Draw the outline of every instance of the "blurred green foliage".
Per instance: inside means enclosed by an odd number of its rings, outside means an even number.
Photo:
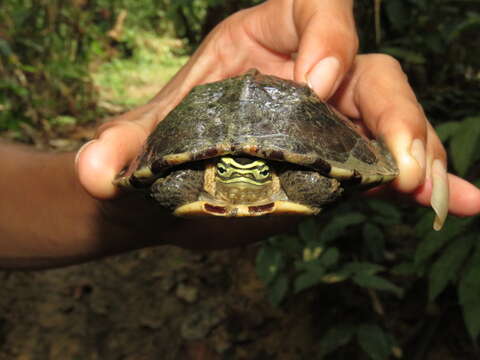
[[[27,121],[39,127],[47,120],[58,115],[69,115],[78,116],[86,114],[95,107],[95,90],[89,75],[88,63],[95,48],[94,40],[97,35],[97,28],[90,25],[94,14],[87,11],[78,3],[72,2],[54,1],[6,0],[1,3],[0,24],[0,130],[17,126],[20,121]]]

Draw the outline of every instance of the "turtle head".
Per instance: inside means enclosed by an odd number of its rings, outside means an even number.
[[[269,166],[264,160],[260,159],[241,158],[225,157],[221,157],[216,166],[216,171],[217,181],[226,184],[233,184],[237,183],[244,184],[248,184],[256,186],[261,186],[271,181],[272,178]]]
[[[220,157],[216,165],[216,190],[218,195],[222,198],[232,203],[254,203],[262,200],[266,198],[271,194],[272,182],[272,173],[268,164],[265,160],[256,158],[236,157]]]

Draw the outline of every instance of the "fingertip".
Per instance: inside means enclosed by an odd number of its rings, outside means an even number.
[[[321,99],[328,100],[337,89],[342,79],[341,72],[341,65],[339,60],[332,55],[321,60],[310,70],[306,76],[307,84]]]
[[[388,148],[392,151],[398,167],[399,169],[399,176],[394,181],[393,186],[402,193],[411,193],[417,189],[425,180],[425,170],[422,166],[422,162],[416,159],[414,154],[412,154],[412,144],[418,156],[419,149],[416,149],[417,145],[413,145],[409,136],[405,134],[404,136],[388,137]]]
[[[352,4],[347,2],[317,1],[319,2],[306,1],[302,3],[299,1],[295,3],[294,19],[300,42],[297,50],[298,54],[295,60],[294,71],[294,79],[299,82],[307,82],[320,98],[327,100],[335,93],[341,83],[346,72],[350,70],[358,50],[359,42],[352,11]]]
[[[110,166],[111,162],[110,155],[105,143],[99,140],[95,140],[86,144],[77,155],[76,168],[78,178],[80,183],[87,192],[93,197],[99,199],[108,199],[114,197],[116,194],[116,188],[112,182],[116,174],[115,169]]]
[[[124,122],[118,122],[104,129],[98,139],[88,143],[81,148],[77,154],[76,165],[77,176],[81,184],[90,195],[99,199],[109,199],[117,196],[118,190],[113,181],[118,173],[131,162],[140,151],[147,135],[142,128],[134,123],[126,121]]]
[[[455,175],[449,174],[450,210],[452,213],[460,216],[471,216],[480,214],[480,189],[473,184]]]
[[[458,216],[474,216],[480,214],[480,189],[467,181],[455,175],[448,174],[449,194],[449,213]],[[417,202],[425,206],[429,206],[430,204],[432,192],[432,183],[431,179],[426,179],[425,183],[416,190],[414,194],[414,197]]]
[[[90,145],[96,141],[98,141],[95,139],[91,139],[93,140],[88,141],[81,146],[78,150],[75,156],[74,163],[75,161],[75,165],[77,165],[79,161],[79,159],[84,150]]]

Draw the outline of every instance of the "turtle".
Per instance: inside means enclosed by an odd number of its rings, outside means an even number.
[[[123,188],[139,190],[166,210],[179,217],[212,216],[235,217],[253,217],[267,215],[316,215],[324,206],[341,198],[344,193],[353,189],[365,189],[393,180],[399,173],[392,155],[382,141],[367,138],[353,122],[318,97],[307,85],[261,73],[254,68],[242,75],[197,86],[159,123],[147,140],[142,151],[134,161],[116,177],[115,184]]]

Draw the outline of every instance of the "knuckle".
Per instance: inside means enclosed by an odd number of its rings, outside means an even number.
[[[334,54],[340,57],[340,60],[346,68],[349,68],[350,64],[353,63],[356,54],[357,54],[359,46],[359,41],[356,32],[344,25],[342,25],[332,32],[330,36],[323,40],[327,42],[323,44],[326,51]]]
[[[445,161],[446,163],[448,155],[446,151],[444,147],[443,149],[443,146],[440,146],[438,152],[440,160],[441,159]]]
[[[336,32],[336,36],[337,44],[338,44],[346,49],[352,58],[358,52],[359,44],[359,40],[356,31],[348,26],[344,26]]]
[[[371,55],[372,61],[373,59],[372,64],[374,64],[374,66],[378,66],[390,68],[395,68],[403,73],[402,67],[400,62],[398,60],[391,56],[386,54],[378,53],[377,54],[373,54]]]

